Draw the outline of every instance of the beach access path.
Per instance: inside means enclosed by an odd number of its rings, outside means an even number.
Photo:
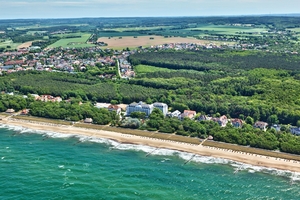
[[[104,138],[113,140],[117,141],[121,143],[127,143],[141,145],[145,145],[158,148],[163,148],[181,151],[204,156],[209,156],[218,158],[222,158],[234,161],[248,164],[256,166],[261,166],[278,169],[291,171],[296,172],[300,172],[300,163],[299,161],[283,159],[274,157],[270,157],[261,155],[232,150],[206,146],[195,144],[160,139],[134,135],[124,134],[116,132],[101,130],[86,128],[75,127],[70,125],[61,125],[46,123],[41,123],[32,121],[9,118],[0,121],[1,124],[5,124],[15,126],[36,130],[45,131],[55,132],[65,134],[78,135],[91,137],[98,138]]]

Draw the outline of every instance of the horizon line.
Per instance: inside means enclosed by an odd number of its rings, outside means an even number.
[[[95,19],[108,18],[106,19],[113,18],[174,18],[183,17],[181,18],[188,17],[197,17],[201,18],[212,17],[240,17],[259,16],[280,16],[284,17],[285,16],[300,17],[300,13],[277,13],[273,14],[252,14],[228,15],[202,15],[204,16],[199,15],[181,16],[137,16],[116,16],[100,17],[90,16],[92,17],[85,16],[87,17],[59,17],[57,18],[53,17],[37,18],[39,17],[27,18],[6,18],[0,19],[0,21],[5,20],[38,20],[57,19]]]

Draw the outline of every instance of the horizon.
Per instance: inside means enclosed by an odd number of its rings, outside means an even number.
[[[0,0],[2,11],[0,14],[0,20],[11,19],[54,19],[89,18],[118,18],[141,17],[200,17],[245,16],[251,16],[286,15],[298,15],[299,11],[297,8],[297,0],[290,0],[283,2],[280,0],[265,0],[261,1],[255,0],[237,0],[233,2],[228,0],[221,1],[219,0],[179,0],[175,1],[167,0],[153,0],[150,2],[146,0],[89,0],[65,0],[67,1],[54,0],[50,1],[46,0],[12,0],[8,2],[3,0]]]
[[[270,16],[289,17],[300,17],[300,13],[279,13],[275,14],[258,14],[238,15],[219,15],[195,16],[179,16],[181,15],[175,16],[111,16],[103,17],[105,16],[93,17],[68,17],[58,17],[38,18],[7,18],[1,19],[0,17],[0,21],[7,20],[50,20],[69,19],[100,19],[127,18],[191,18],[195,17],[200,18],[207,18],[212,17],[210,18],[217,17],[265,17]]]

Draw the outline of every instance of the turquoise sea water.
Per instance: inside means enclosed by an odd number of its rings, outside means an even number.
[[[195,156],[190,163],[184,164],[192,155],[192,154],[163,149],[158,149],[140,145],[122,144],[109,140],[71,136],[54,133],[38,132],[17,127],[0,126],[0,199],[109,199],[221,199],[300,199],[300,184],[298,180],[300,174],[271,169],[262,168],[210,157]],[[148,152],[153,152],[148,156]]]

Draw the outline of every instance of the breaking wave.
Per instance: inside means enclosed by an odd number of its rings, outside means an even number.
[[[102,138],[77,135],[73,134],[68,134],[62,133],[37,130],[26,128],[19,126],[0,124],[0,128],[3,128],[14,131],[18,134],[30,133],[39,134],[43,135],[44,137],[59,138],[77,138],[81,142],[90,142],[104,144],[108,145],[110,149],[126,150],[141,151],[146,153],[146,156],[152,155],[163,156],[176,156],[180,158],[185,161],[185,165],[188,162],[200,163],[209,164],[218,164],[229,165],[233,167],[235,173],[242,171],[246,171],[250,173],[254,173],[258,172],[271,174],[277,176],[286,177],[290,179],[291,183],[300,182],[300,172],[293,172],[286,170],[280,170],[278,169],[252,165],[221,158],[206,156],[196,155],[192,153],[185,152],[163,148],[159,148],[143,145],[120,143],[114,140]]]

